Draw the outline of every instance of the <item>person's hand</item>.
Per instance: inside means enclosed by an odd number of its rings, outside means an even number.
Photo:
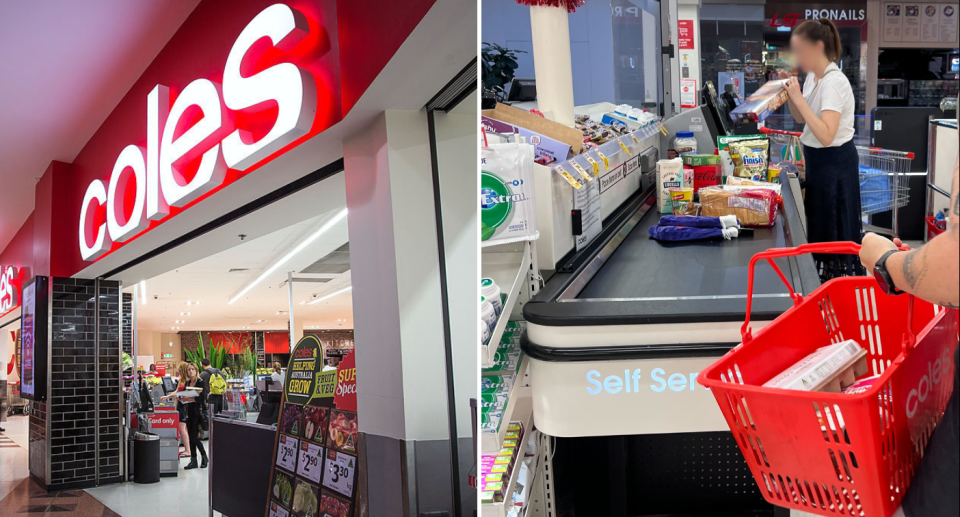
[[[871,274],[877,262],[884,253],[891,250],[897,250],[902,244],[901,239],[896,239],[892,242],[885,238],[869,232],[863,236],[861,249],[859,255],[863,267]]]
[[[793,77],[787,79],[785,83],[785,88],[788,93],[790,99],[798,100],[803,98],[802,92],[797,78]]]

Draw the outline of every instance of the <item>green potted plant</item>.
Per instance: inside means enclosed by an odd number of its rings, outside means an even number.
[[[505,87],[513,80],[515,72],[518,68],[517,53],[527,53],[524,51],[505,48],[497,44],[484,42],[481,51],[481,76],[483,88],[496,96],[498,102],[502,102],[506,96]]]

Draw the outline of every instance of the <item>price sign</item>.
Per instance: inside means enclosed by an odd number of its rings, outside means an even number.
[[[289,512],[280,505],[275,502],[271,501],[270,508],[269,517],[289,517]]]
[[[277,451],[276,465],[285,469],[291,472],[295,472],[297,459],[297,451],[299,440],[285,435],[280,435]]]
[[[322,462],[323,458],[323,447],[305,441],[300,444],[300,451],[297,474],[304,478],[314,482],[316,484],[320,484],[323,468]]]
[[[336,491],[348,497],[352,497],[353,493],[354,485],[356,461],[356,457],[347,454],[332,450],[328,450],[326,457],[325,468],[326,474],[323,481],[323,486]]]

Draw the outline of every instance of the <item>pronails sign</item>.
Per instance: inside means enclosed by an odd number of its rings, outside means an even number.
[[[160,221],[170,216],[170,207],[183,207],[224,184],[229,169],[244,171],[267,162],[269,158],[311,132],[318,110],[317,80],[311,70],[294,64],[293,49],[298,55],[308,52],[297,46],[316,45],[320,38],[309,38],[311,27],[303,13],[284,4],[275,4],[258,13],[239,34],[225,59],[221,82],[198,77],[181,89],[174,99],[169,86],[158,84],[146,95],[146,145],[129,144],[119,152],[108,179],[95,179],[87,186],[80,209],[79,244],[82,259],[92,261],[111,250],[113,243],[123,243],[144,231],[152,221]],[[257,62],[280,60],[271,66],[257,68]]]

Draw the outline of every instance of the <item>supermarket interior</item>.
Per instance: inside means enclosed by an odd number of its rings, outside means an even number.
[[[476,476],[483,516],[708,516],[894,515],[952,386],[938,374],[951,375],[957,337],[951,304],[934,305],[886,293],[872,277],[839,278],[864,273],[855,255],[859,246],[824,248],[823,241],[861,239],[862,231],[900,240],[916,250],[947,232],[958,152],[957,97],[960,62],[956,3],[850,0],[798,2],[787,0],[608,0],[594,1],[482,0],[481,11],[482,86],[480,152],[481,258],[479,464]],[[798,81],[809,103],[820,81],[847,92],[842,109],[823,104],[823,113],[844,113],[843,162],[860,187],[851,194],[856,235],[823,239],[826,202],[819,185],[841,158],[826,157],[816,124],[790,114]],[[938,371],[937,402],[929,411],[926,432],[903,428],[918,410],[891,405],[916,395],[892,393],[907,369],[898,343],[910,334],[932,351],[923,329],[946,329],[942,355],[927,356]],[[797,69],[801,51],[791,52],[791,35],[811,19],[814,30],[837,31],[821,46],[825,73]],[[788,375],[818,353],[838,361],[820,381],[794,386]],[[788,351],[753,361],[775,334]],[[808,391],[802,401],[766,394],[787,388]],[[772,421],[799,436],[775,438]],[[852,397],[871,410],[860,419]],[[773,253],[772,248],[798,248],[797,252]],[[895,439],[882,425],[898,425]]]

